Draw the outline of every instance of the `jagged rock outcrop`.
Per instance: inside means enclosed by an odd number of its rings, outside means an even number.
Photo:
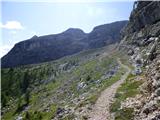
[[[124,28],[122,32],[123,36],[123,40],[122,40],[120,45],[120,49],[122,49],[122,47],[126,50],[128,50],[128,53],[134,61],[137,56],[141,56],[143,67],[145,67],[144,71],[143,71],[146,77],[144,79],[144,83],[141,87],[142,95],[141,97],[132,99],[132,104],[133,105],[127,105],[133,107],[135,111],[135,120],[159,120],[160,118],[160,2],[158,1],[136,1],[128,23],[126,27]],[[131,103],[131,102],[129,102],[125,104],[127,104]]]
[[[124,34],[130,34],[134,32],[139,31],[143,28],[149,26],[147,25],[152,25],[158,22],[159,20],[160,22],[160,11],[159,13],[160,6],[160,2],[156,1],[155,2],[149,1],[138,1],[134,3],[134,7],[135,6],[132,12],[131,13],[130,17],[129,22],[124,32],[126,33]]]
[[[117,21],[119,22],[115,22],[108,24],[101,25],[94,28],[92,32],[87,34],[83,32],[83,31],[79,29],[71,28],[63,32],[63,33],[51,35],[42,36],[38,37],[39,36],[34,36],[30,39],[17,43],[11,50],[8,54],[3,57],[2,56],[1,63],[2,67],[15,67],[15,66],[31,64],[45,62],[58,59],[65,56],[80,52],[80,51],[88,49],[92,49],[102,47],[106,45],[120,41],[120,30],[126,25],[127,21]]]

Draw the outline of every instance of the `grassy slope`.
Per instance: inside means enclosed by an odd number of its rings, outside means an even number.
[[[59,60],[51,62],[35,65],[30,65],[16,68],[2,69],[2,99],[4,107],[3,106],[3,111],[8,110],[2,115],[2,119],[11,120],[17,116],[20,115],[27,119],[28,118],[32,118],[32,120],[37,119],[41,119],[48,120],[54,117],[56,111],[58,107],[63,107],[67,105],[75,107],[75,108],[79,106],[83,106],[89,103],[94,104],[98,96],[100,91],[101,91],[115,82],[120,79],[121,74],[125,71],[121,67],[118,72],[111,78],[102,80],[102,82],[98,84],[94,82],[98,80],[108,71],[117,65],[116,58],[117,55],[115,54],[111,56],[103,58],[102,61],[99,61],[99,56],[103,51],[103,49],[98,49],[96,50],[92,50],[85,52],[72,56],[63,58]],[[84,101],[80,102],[77,106],[70,101],[77,98],[84,93],[88,93]],[[83,82],[87,84],[87,87],[79,90],[77,88],[78,83]],[[62,70],[60,66],[66,63],[69,65]],[[24,88],[23,90],[24,85],[26,79],[28,85],[24,93]],[[70,119],[75,115],[71,115],[63,119]],[[29,103],[26,99],[27,93],[29,93]],[[45,109],[49,109],[48,113]]]

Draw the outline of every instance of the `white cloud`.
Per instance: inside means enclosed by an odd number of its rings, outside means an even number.
[[[13,46],[14,45],[1,45],[0,48],[0,57],[2,57],[10,51]]]
[[[8,29],[13,30],[13,29],[16,30],[20,30],[24,29],[24,28],[20,22],[16,21],[7,21],[6,24],[4,24],[0,23],[0,28]]]

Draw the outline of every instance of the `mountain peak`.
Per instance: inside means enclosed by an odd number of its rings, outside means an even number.
[[[30,38],[32,39],[39,38],[37,37],[39,36],[35,35],[32,37]]]
[[[78,28],[70,28],[65,31],[63,32],[66,33],[81,33],[85,34],[84,31]]]

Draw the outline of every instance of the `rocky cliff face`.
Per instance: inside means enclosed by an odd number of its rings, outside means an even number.
[[[96,48],[103,47],[103,46],[117,42],[121,41],[120,40],[120,32],[122,28],[126,25],[127,21],[117,21],[119,22],[115,22],[111,24],[106,24],[95,27],[92,32],[88,34],[86,42],[88,42],[89,46],[89,48]]]
[[[123,39],[120,45],[120,48],[123,49],[128,50],[128,53],[131,57],[132,61],[136,62],[139,61],[141,62],[143,66],[142,68],[145,75],[144,81],[145,81],[141,88],[142,95],[134,99],[134,104],[132,104],[133,109],[134,107],[135,113],[135,120],[159,120],[160,118],[160,2],[158,1],[138,1],[134,3],[134,8],[131,14],[128,24],[122,32],[123,36]]]
[[[135,31],[140,31],[141,29],[146,27],[150,25],[152,25],[156,23],[160,20],[160,13],[159,11],[160,7],[160,3],[158,1],[154,2],[150,1],[142,1],[140,2],[135,2],[133,7],[133,11],[131,13],[129,22],[125,30],[125,34],[132,33],[137,32]]]
[[[2,58],[2,67],[13,67],[21,65],[31,64],[45,62],[58,59],[65,56],[74,54],[83,50],[97,48],[117,42],[120,40],[120,30],[126,25],[127,21],[118,21],[120,22],[116,22],[95,27],[93,31],[91,33],[87,34],[83,32],[83,31],[79,29],[75,29],[71,28],[62,33],[59,34],[42,36],[40,37],[34,36],[30,39],[17,43],[9,53]]]
[[[52,60],[57,59],[66,55],[68,55],[81,51],[83,48],[84,50],[84,43],[78,42],[80,38],[81,39],[83,38],[87,35],[81,30],[77,29],[68,29],[68,30],[62,33],[54,35],[50,35],[38,37],[35,36],[28,40],[17,43],[13,48],[7,55],[2,58],[2,67],[14,67],[14,66],[30,64],[38,63]]]

